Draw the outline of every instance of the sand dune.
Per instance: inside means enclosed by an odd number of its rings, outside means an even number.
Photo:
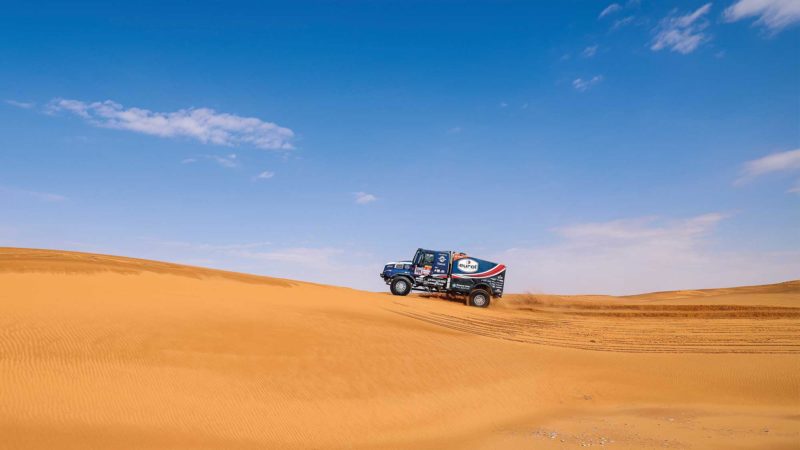
[[[584,446],[630,449],[649,448],[797,448],[800,441],[800,282],[714,290],[666,292],[626,297],[590,296],[508,296],[485,311],[438,298],[403,297],[128,258],[69,252],[0,248],[0,448],[206,449],[319,448],[580,448]]]

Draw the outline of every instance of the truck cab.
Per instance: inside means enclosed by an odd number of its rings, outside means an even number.
[[[500,298],[503,293],[506,269],[505,265],[471,257],[461,252],[431,250],[419,248],[412,259],[387,263],[380,275],[389,286],[393,295],[408,295],[412,290],[445,293],[449,295],[465,296],[471,305],[484,307],[488,306],[492,298]]]

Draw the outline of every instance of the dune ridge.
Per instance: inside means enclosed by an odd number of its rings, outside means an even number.
[[[2,255],[0,259],[0,272],[31,273],[95,274],[105,272],[133,275],[144,273],[150,273],[197,278],[219,277],[248,283],[269,284],[278,286],[289,287],[302,282],[270,277],[164,262],[109,255],[51,250],[16,248],[0,248]]]
[[[0,248],[0,437],[0,448],[215,448],[580,448],[587,445],[615,448],[796,448],[800,435],[800,281],[774,285],[648,294],[627,297],[511,295],[484,311],[437,298],[405,297],[130,258],[50,250]]]

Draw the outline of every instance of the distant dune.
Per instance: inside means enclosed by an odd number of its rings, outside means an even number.
[[[372,448],[487,449],[607,447],[621,449],[664,448],[791,449],[800,443],[800,281],[761,286],[656,293],[624,297],[594,296],[509,295],[486,309],[469,308],[458,302],[420,296],[405,297],[130,258],[60,251],[0,248],[0,449],[157,449]]]

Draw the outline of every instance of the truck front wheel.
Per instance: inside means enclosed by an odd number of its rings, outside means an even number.
[[[409,294],[411,290],[411,284],[407,278],[400,277],[393,279],[390,285],[390,289],[393,295],[405,296]]]
[[[484,308],[489,306],[490,300],[490,294],[486,290],[480,289],[476,289],[471,292],[469,296],[469,303],[471,306],[480,307]]]

